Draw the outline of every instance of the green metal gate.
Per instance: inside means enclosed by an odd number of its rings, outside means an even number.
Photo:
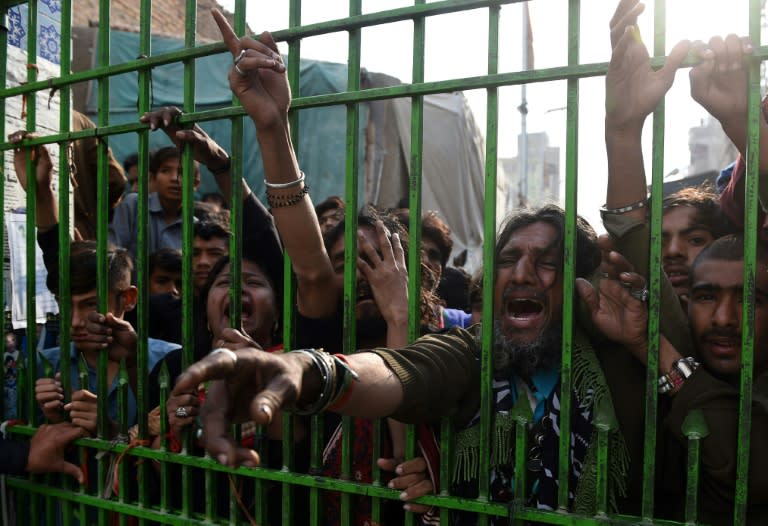
[[[429,94],[479,88],[487,91],[485,193],[484,268],[494,268],[498,118],[498,88],[564,79],[567,83],[565,188],[566,236],[565,313],[573,310],[579,107],[580,79],[603,76],[608,64],[579,62],[580,1],[568,0],[568,66],[530,71],[498,73],[499,23],[502,6],[518,0],[416,0],[411,7],[362,14],[361,0],[350,0],[348,18],[302,26],[300,0],[291,0],[289,28],[272,33],[277,41],[289,42],[288,76],[294,95],[290,120],[295,135],[303,108],[344,104],[347,114],[346,202],[349,209],[358,208],[360,106],[367,101],[388,98],[410,98],[412,106],[409,193],[412,249],[420,240],[423,97]],[[227,515],[217,516],[210,501],[218,483],[213,473],[228,473],[236,480],[252,479],[255,505],[250,511],[257,523],[266,524],[269,509],[279,507],[283,524],[291,524],[294,509],[299,503],[292,489],[307,487],[313,524],[321,520],[320,493],[330,489],[343,492],[342,506],[348,513],[351,494],[371,497],[374,519],[379,519],[381,502],[398,497],[398,492],[381,485],[378,468],[373,467],[374,484],[356,483],[350,475],[349,436],[346,432],[342,480],[292,472],[294,455],[286,453],[284,470],[225,468],[212,459],[169,453],[166,442],[160,450],[116,444],[99,438],[78,440],[82,452],[109,452],[98,460],[98,494],[53,477],[8,478],[8,486],[14,490],[21,524],[71,524],[79,517],[93,518],[96,522],[190,524],[235,523],[244,521],[233,491]],[[39,82],[36,74],[38,1],[27,5],[28,82],[18,87],[6,88],[6,61],[0,61],[1,100],[25,96],[27,130],[36,130],[37,94],[58,90],[61,107],[59,132],[25,142],[29,145],[60,144],[94,135],[101,140],[98,161],[98,247],[99,259],[98,290],[102,312],[107,306],[107,142],[113,134],[137,134],[139,146],[139,247],[137,255],[137,287],[148,291],[147,212],[148,125],[138,123],[138,116],[151,109],[151,68],[175,62],[183,62],[185,79],[182,124],[221,119],[231,120],[233,142],[232,231],[230,254],[241,253],[241,190],[244,113],[235,99],[228,108],[201,112],[195,110],[195,58],[226,52],[223,43],[195,45],[197,2],[186,1],[186,50],[155,56],[150,48],[151,0],[141,0],[140,37],[142,58],[110,67],[109,31],[100,31],[96,68],[70,74],[72,0],[61,0],[61,77]],[[479,513],[483,525],[490,515],[510,516],[511,521],[534,521],[551,524],[668,524],[653,518],[656,393],[659,340],[659,293],[651,294],[647,391],[642,518],[608,515],[604,479],[598,490],[599,513],[594,517],[575,516],[563,510],[541,512],[518,500],[509,506],[489,502],[488,464],[480,466],[480,497],[474,500],[453,498],[444,490],[419,502],[438,506],[445,521],[451,508]],[[424,82],[425,22],[430,16],[479,8],[488,11],[487,75],[434,82]],[[361,29],[400,21],[413,22],[413,70],[412,84],[360,90]],[[349,34],[348,90],[340,94],[302,97],[297,88],[302,38],[338,32]],[[745,300],[737,485],[734,524],[746,524],[754,329],[754,302]],[[759,65],[767,52],[758,46],[751,73],[748,171],[747,178],[745,283],[755,283],[758,203],[757,192]],[[659,291],[661,276],[661,215],[663,167],[664,107],[654,113],[654,137],[650,290]],[[184,232],[183,237],[183,331],[185,364],[193,360],[191,265],[193,178],[183,177]],[[115,126],[108,123],[109,77],[132,71],[139,72],[137,123]],[[61,345],[66,348],[70,341],[69,318],[69,180],[63,176],[59,189],[60,227]],[[70,104],[72,85],[86,81],[98,82],[99,111],[96,129],[70,132]],[[19,412],[29,423],[13,427],[13,434],[30,436],[39,424],[33,387],[38,366],[33,337],[26,346],[29,358],[19,383]],[[483,363],[480,458],[490,457],[491,358],[486,352]],[[32,180],[27,195],[28,312],[35,312],[34,264],[35,186]],[[138,460],[138,494],[104,497],[110,460],[125,452],[117,468],[121,487],[128,487],[129,464]],[[698,486],[698,434],[690,434],[688,520],[695,523]],[[139,371],[147,370],[148,295],[140,292],[138,307]],[[209,497],[204,513],[194,513],[189,480],[195,470],[205,471]],[[562,385],[568,391],[571,385],[572,319],[564,315]],[[664,0],[656,0],[654,64],[659,66],[664,60]],[[139,438],[147,437],[147,375],[140,375],[138,394]],[[161,463],[159,501],[155,505],[148,492],[149,460]],[[442,480],[448,480],[451,443],[450,422],[442,424]],[[345,304],[354,296],[355,252],[346,251]],[[760,43],[760,1],[749,0],[750,37]],[[568,433],[563,432],[560,449],[560,480],[567,480]],[[168,501],[168,486],[182,484],[182,508],[173,510]],[[235,31],[243,35],[246,0],[235,1]],[[608,426],[597,426],[600,434],[599,465],[606,467]],[[293,313],[290,300],[285,302],[285,347],[290,349]],[[418,312],[419,276],[410,275],[411,312]],[[99,1],[99,28],[109,28],[110,1]],[[106,399],[106,355],[99,362],[99,399]],[[322,439],[318,424],[313,434],[313,466],[317,466]],[[346,246],[355,246],[356,224],[348,220],[345,232]],[[106,404],[101,404],[98,436],[107,437]],[[0,19],[5,20],[9,9],[26,2],[0,0]],[[281,501],[267,501],[267,486],[283,487]],[[527,438],[523,424],[517,427],[517,451],[524,451]],[[484,273],[484,298],[492,298],[493,273]],[[345,353],[356,349],[354,330],[345,330]],[[492,301],[485,301],[482,315],[487,324],[492,318]],[[0,107],[0,137],[6,138],[5,107]],[[419,249],[410,250],[409,268],[418,268]],[[191,151],[182,154],[185,173],[192,172]],[[170,480],[169,465],[179,465],[181,480]],[[418,316],[411,316],[410,338],[418,336]],[[61,362],[65,393],[69,391],[67,361]],[[347,308],[344,327],[354,328],[354,312]],[[564,483],[559,490],[559,503],[567,503],[568,487]],[[294,293],[290,272],[286,272],[286,298]],[[0,49],[8,49],[8,32],[0,30]],[[492,330],[484,330],[484,350],[492,345]],[[413,453],[415,442],[413,430],[408,431],[408,450]],[[234,264],[232,284],[239,284],[239,264]],[[67,173],[66,156],[60,156],[59,173]],[[569,410],[563,409],[563,428],[569,429]],[[35,334],[34,319],[28,321],[27,334]],[[4,208],[4,186],[0,186],[0,208]],[[7,153],[13,146],[2,141],[0,149]],[[285,436],[291,436],[292,422],[286,422]],[[186,437],[184,447],[189,447],[193,437]],[[128,388],[124,376],[120,393]],[[6,292],[0,279],[0,298]],[[744,297],[755,298],[752,289]],[[284,451],[293,449],[286,441]]]

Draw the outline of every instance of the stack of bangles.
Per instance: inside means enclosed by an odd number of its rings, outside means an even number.
[[[701,365],[692,357],[686,357],[678,360],[673,363],[672,368],[669,373],[661,376],[658,381],[658,393],[673,395],[679,391],[683,384],[695,371]]]
[[[305,180],[305,174],[301,171],[298,179],[285,183],[271,183],[264,179],[266,190],[266,196],[270,209],[285,207],[289,207],[297,204],[303,200],[304,196],[308,194],[309,190],[309,185],[303,184]],[[276,195],[269,190],[283,190],[301,186],[295,193],[283,195]]]
[[[349,367],[346,356],[339,354],[331,355],[321,349],[303,349],[290,352],[306,354],[311,358],[321,377],[321,388],[319,397],[313,402],[303,407],[294,407],[291,411],[298,415],[314,415],[329,409],[333,410],[343,405],[353,390],[354,382],[358,377],[357,373]]]

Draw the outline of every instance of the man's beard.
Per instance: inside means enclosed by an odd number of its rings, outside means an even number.
[[[562,336],[559,324],[549,324],[537,339],[526,343],[517,343],[510,340],[504,333],[499,320],[494,321],[494,336],[493,359],[495,377],[508,377],[512,374],[529,379],[534,372],[555,367],[560,363],[561,357]]]

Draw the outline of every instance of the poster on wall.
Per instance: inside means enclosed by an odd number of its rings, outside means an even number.
[[[27,5],[19,5],[8,8],[6,21],[8,29],[6,88],[26,84],[31,67],[37,72],[37,81],[60,77],[61,21],[61,2],[57,0],[38,0],[37,21],[35,31],[30,31]],[[3,181],[5,192],[3,216],[5,220],[4,254],[5,311],[10,311],[13,328],[25,327],[27,316],[25,251],[26,214],[26,196],[19,184],[14,168],[12,150],[6,150],[3,159]],[[53,90],[43,90],[35,94],[35,115],[34,132],[41,136],[59,133],[60,109],[59,91]],[[7,136],[17,130],[30,130],[27,111],[30,104],[27,96],[19,96],[5,99],[5,131]],[[38,291],[36,321],[43,324],[46,312],[58,313],[57,307],[45,286],[45,269],[38,255],[36,277]],[[46,146],[50,154],[54,169],[53,178],[54,193],[58,193],[60,147],[54,143]],[[28,57],[29,34],[36,34],[37,58],[31,62]]]

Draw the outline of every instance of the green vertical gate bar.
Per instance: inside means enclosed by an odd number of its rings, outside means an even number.
[[[289,256],[285,253],[284,260],[283,323],[283,343],[286,351],[293,350],[295,338],[295,315],[296,281]],[[301,68],[301,39],[288,39],[287,76],[293,99],[301,96],[300,72]],[[309,445],[310,449],[310,470],[317,471],[322,464],[323,434],[323,415],[318,415],[311,418]],[[315,525],[320,523],[322,513],[321,496],[320,491],[315,487],[311,487],[309,491],[308,516],[311,524]],[[302,0],[289,0],[289,29],[301,27],[302,9]],[[299,137],[300,112],[291,108],[288,117],[292,142],[298,149]],[[287,500],[284,496],[282,505],[282,517],[285,522],[287,516],[292,516],[292,509],[288,508]],[[291,440],[290,448],[292,446],[292,435],[287,433],[287,424],[284,428],[284,439],[283,446],[284,452],[289,446],[287,440]],[[283,489],[284,495],[286,490],[284,484]],[[293,420],[293,416],[286,420]],[[328,350],[332,352],[338,350]]]
[[[346,105],[346,159],[345,174],[346,178],[345,195],[346,209],[350,211],[345,214],[344,297],[344,319],[343,346],[345,355],[355,353],[357,339],[355,309],[356,300],[357,250],[357,196],[359,183],[358,162],[359,130],[359,103],[351,103]],[[360,91],[361,28],[349,29],[348,52],[348,69],[347,92]],[[352,428],[350,419],[346,416],[343,420],[343,430],[341,460],[341,479],[351,479],[351,460]],[[351,514],[350,497],[349,493],[341,493],[341,526],[350,526]],[[361,15],[361,0],[349,0],[349,16]]]
[[[487,100],[484,203],[483,262],[483,306],[482,321],[480,401],[480,437],[479,451],[480,459],[489,459],[480,463],[478,474],[478,501],[489,502],[490,475],[489,470],[491,452],[489,439],[492,422],[492,414],[495,402],[492,395],[493,365],[492,361],[494,340],[493,329],[494,315],[493,308],[494,284],[496,275],[495,264],[496,214],[497,165],[498,161],[498,87],[487,88]],[[489,8],[488,29],[487,71],[490,75],[498,73],[498,45],[500,8],[496,6]],[[482,526],[488,523],[487,516],[481,515],[478,522]]]
[[[230,177],[231,181],[230,224],[231,233],[229,241],[230,307],[229,321],[232,328],[239,329],[241,325],[242,300],[241,295],[241,275],[242,233],[243,229],[242,220],[242,182],[243,168],[242,164],[243,136],[243,117],[235,117],[231,123],[231,160]],[[236,7],[234,21],[234,30],[237,35],[241,36],[245,34],[245,0],[238,0]],[[239,100],[233,96],[232,105],[239,106]],[[192,106],[189,111],[195,111]]]
[[[71,298],[69,274],[70,264],[70,242],[69,231],[70,201],[69,155],[70,141],[59,142],[58,194],[59,224],[58,230],[59,250],[58,259],[59,267],[58,283],[60,298]],[[62,75],[70,74],[71,66],[71,32],[72,10],[71,0],[63,0],[61,6],[61,24],[60,71]],[[59,349],[70,349],[71,339],[71,301],[59,301]],[[67,84],[60,89],[59,95],[60,99],[59,133],[70,132],[71,114],[71,87]],[[71,397],[71,389],[70,374],[71,360],[60,360],[61,383],[66,403]],[[73,516],[73,506],[68,500],[61,503],[64,525],[72,524]],[[69,488],[77,487],[70,482]]]
[[[102,313],[107,312],[109,303],[107,250],[108,246],[108,173],[109,169],[106,140],[97,133],[99,140],[97,155],[97,282],[98,310]],[[110,5],[108,1],[102,0],[99,4],[98,46],[97,65],[101,68],[108,68],[110,63]],[[109,125],[109,77],[105,75],[98,78],[98,127]],[[100,401],[106,401],[108,392],[107,377],[108,357],[107,353],[99,353],[97,376],[97,396]],[[98,438],[105,440],[109,438],[109,419],[107,403],[98,403]],[[103,495],[107,482],[106,477],[110,455],[105,455],[97,460],[98,494]],[[100,508],[97,513],[99,526],[108,526],[108,513]]]
[[[742,338],[738,438],[736,485],[734,505],[734,525],[739,526],[747,523],[748,487],[752,413],[752,393],[755,341],[755,312],[758,232],[762,227],[758,222],[759,190],[760,126],[759,122],[763,117],[761,112],[759,66],[758,61],[750,61],[749,78],[747,137],[744,232],[744,260],[742,316]],[[760,10],[761,6],[758,0],[751,0],[749,4],[749,35],[754,43],[761,43]]]
[[[570,463],[572,384],[572,368],[574,293],[576,250],[576,219],[577,213],[578,171],[579,79],[569,77],[567,81],[565,178],[566,176],[563,269],[563,315],[560,402],[558,481],[558,506],[560,510],[568,510],[570,483]],[[568,65],[573,66],[579,63],[579,54],[580,0],[569,0],[568,45]]]
[[[26,271],[27,275],[26,286],[27,301],[26,306],[27,311],[26,320],[26,341],[28,386],[34,386],[37,375],[36,348],[36,264],[35,258],[36,194],[36,178],[31,175],[27,178],[26,209]],[[37,65],[37,2],[29,2],[28,11],[28,30],[27,51],[28,55],[27,82],[31,83],[36,81],[38,72]],[[26,100],[26,131],[31,132],[36,132],[37,100],[37,93],[33,92],[24,96]],[[37,414],[33,409],[37,407],[33,388],[27,396],[26,407],[31,425],[35,425],[37,421]],[[28,174],[35,174],[35,163],[31,155],[26,155],[25,168]],[[38,510],[33,509],[33,519]]]
[[[653,113],[652,180],[650,222],[648,286],[650,293],[649,299],[648,346],[645,389],[643,475],[643,494],[641,508],[642,518],[653,518],[655,497],[655,463],[657,439],[659,356],[659,316],[661,305],[660,291],[661,285],[661,250],[662,232],[661,228],[663,196],[665,104],[663,99]],[[665,0],[656,0],[654,10],[654,57],[665,56],[666,52],[665,29],[666,31]]]
[[[408,272],[409,315],[408,338],[410,342],[420,336],[421,324],[418,316],[420,300],[421,276],[421,247],[422,181],[423,167],[422,160],[423,138],[423,96],[418,95],[411,98],[411,129],[408,196],[409,200],[409,249]],[[425,22],[424,17],[418,17],[413,20],[414,29],[412,59],[412,83],[417,84],[424,82],[424,68]],[[415,0],[416,5],[424,4],[424,0]]]
[[[686,437],[688,442],[688,476],[686,486],[685,519],[688,523],[696,523],[698,511],[698,507],[700,479],[700,454],[701,440],[707,437],[709,433],[708,427],[703,413],[701,409],[693,409],[685,418],[681,430]]]
[[[193,220],[194,194],[194,170],[192,146],[185,144],[181,150],[180,160],[182,173],[182,330],[183,354],[183,366],[187,367],[194,362],[195,351],[194,346],[194,314],[192,290],[190,286],[192,282]],[[187,113],[195,112],[195,58],[190,58],[183,61],[184,66],[183,111]],[[197,4],[195,0],[185,0],[185,48],[190,49],[195,48]],[[195,474],[188,466],[183,465],[181,470],[182,482],[182,515],[189,518],[192,514],[192,479]],[[190,454],[194,438],[194,429],[183,434],[183,454]]]
[[[423,139],[424,100],[422,95],[411,97],[411,125],[409,175],[409,215],[408,236],[409,244],[407,268],[408,268],[408,341],[410,342],[420,337],[421,327],[420,305],[421,301],[422,268],[421,241],[422,237],[421,220],[422,213]],[[413,22],[412,77],[412,83],[418,84],[424,82],[425,22],[424,17],[415,17]],[[414,425],[405,426],[406,432],[405,453],[407,458],[413,458],[416,447]],[[380,522],[380,501],[375,498],[373,521]],[[404,523],[408,526],[414,525],[414,515],[406,512]],[[375,463],[375,458],[379,455],[374,455],[374,480],[379,480],[380,472]],[[423,5],[426,0],[415,0],[415,5]],[[392,424],[381,426],[389,430]],[[395,427],[402,427],[398,422]]]
[[[283,337],[284,351],[288,352],[294,349],[295,338],[294,321],[296,290],[296,281],[292,271],[290,259],[286,254],[284,258],[283,285]],[[300,51],[301,43],[298,39],[288,41],[289,49],[287,59],[287,75],[290,88],[293,97],[300,96]],[[294,442],[295,422],[295,417],[285,412],[283,418],[283,469],[293,470],[295,466]],[[281,504],[281,514],[282,524],[289,526],[296,524],[293,518],[295,502],[293,485],[282,483],[281,488],[282,497]],[[289,28],[301,26],[301,0],[290,0],[289,5]],[[292,144],[299,145],[299,124],[300,114],[296,111],[289,111],[288,120]],[[317,500],[317,492],[313,491],[309,500]],[[310,510],[315,509],[310,502]],[[313,441],[309,440],[310,448]]]
[[[27,275],[26,288],[27,299],[26,308],[26,341],[28,385],[30,389],[30,394],[26,408],[30,425],[37,425],[36,403],[34,395],[34,388],[37,372],[37,356],[36,351],[37,343],[36,320],[36,260],[35,256],[36,200],[37,187],[35,173],[36,162],[31,155],[26,155],[25,168],[28,175],[27,181],[26,222],[26,271]],[[37,61],[37,35],[38,3],[33,1],[28,4],[28,21],[27,60],[29,65],[27,69],[27,82],[31,83],[36,81],[38,76]],[[26,127],[27,131],[36,132],[37,108],[37,92],[32,92],[26,96],[26,108],[27,112]],[[30,500],[31,519],[34,524],[39,522],[40,500],[39,496],[32,496]]]
[[[148,405],[146,377],[149,373],[148,358],[149,308],[149,272],[147,263],[148,259],[149,233],[148,223],[149,213],[148,201],[149,189],[148,175],[149,157],[149,131],[146,127],[137,132],[138,148],[138,167],[136,269],[138,294],[137,301],[137,322],[138,326],[137,357],[138,384],[137,391],[137,421],[139,428],[139,438],[145,440],[149,438],[147,414],[149,409]],[[139,57],[147,57],[151,56],[151,0],[141,0],[141,7],[139,23]],[[138,114],[142,115],[151,109],[151,70],[141,69],[138,73]],[[149,463],[143,462],[138,464],[138,501],[141,506],[149,505],[148,486],[153,475]],[[140,518],[139,525],[144,526],[147,522]],[[166,412],[161,410],[163,417]]]
[[[241,293],[242,287],[242,262],[243,202],[242,198],[243,192],[242,184],[243,166],[243,117],[238,117],[231,120],[231,153],[230,174],[231,186],[230,211],[229,268],[230,280],[229,285],[230,305],[229,320],[231,328],[240,329],[241,325],[242,299]],[[235,7],[234,26],[235,33],[240,36],[245,35],[245,0],[238,0]],[[266,523],[266,508],[269,504],[266,499],[259,498],[264,494],[262,481],[256,478],[254,495],[257,503],[264,499],[265,505],[258,507],[261,514],[257,514],[256,520],[260,523]],[[231,494],[229,501],[229,511],[230,521],[236,521],[239,512],[236,495]],[[240,102],[233,95],[232,104],[236,106]],[[208,496],[217,494],[208,492]],[[236,439],[241,438],[238,432]]]

